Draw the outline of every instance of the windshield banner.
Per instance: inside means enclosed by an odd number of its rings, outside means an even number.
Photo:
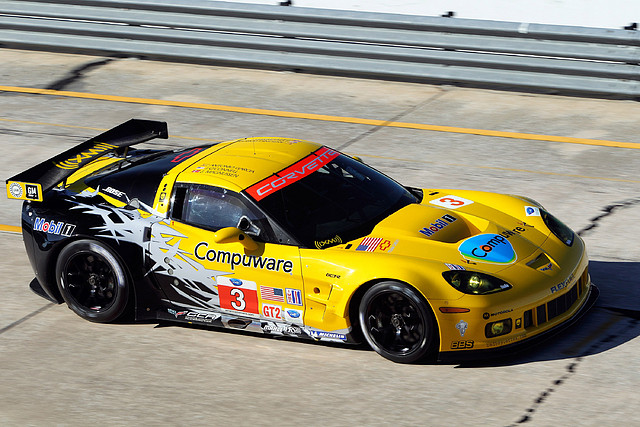
[[[322,147],[320,149],[285,169],[253,185],[246,190],[256,201],[258,201],[279,190],[309,175],[327,164],[340,155],[340,153],[327,147]]]

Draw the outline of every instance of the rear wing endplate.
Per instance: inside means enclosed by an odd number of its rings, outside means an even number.
[[[22,172],[6,181],[7,193],[8,198],[38,201],[43,201],[43,193],[47,191],[65,180],[83,166],[99,157],[116,150],[121,149],[156,138],[168,139],[167,122],[132,119],[126,122],[90,139],[27,170]]]

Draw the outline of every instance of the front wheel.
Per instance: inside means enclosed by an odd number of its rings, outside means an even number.
[[[372,348],[383,357],[398,363],[413,363],[424,359],[434,351],[438,342],[433,315],[426,301],[412,288],[402,283],[394,282],[381,282],[368,289],[364,295],[359,307],[359,321],[364,337]]]
[[[60,253],[56,265],[56,273],[58,288],[69,308],[84,319],[95,322],[111,322],[120,317],[126,309],[129,296],[129,285],[126,273],[117,256],[105,245],[97,241],[89,240],[77,240],[64,247]]]

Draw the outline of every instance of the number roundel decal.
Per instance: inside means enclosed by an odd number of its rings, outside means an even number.
[[[448,195],[446,196],[440,197],[430,201],[429,203],[446,208],[451,209],[456,209],[466,205],[468,205],[475,203],[471,200],[465,199],[461,197],[452,195]]]
[[[218,291],[220,302],[220,307],[224,309],[242,312],[246,313],[259,314],[257,290],[257,286],[255,282],[233,278],[228,278],[223,276],[217,278]]]

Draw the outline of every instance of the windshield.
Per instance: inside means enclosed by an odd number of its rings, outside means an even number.
[[[250,187],[246,191],[270,217],[278,222],[306,247],[322,248],[343,243],[369,234],[377,223],[394,212],[409,204],[418,202],[415,196],[399,184],[377,171],[349,157],[324,147],[290,167]]]

